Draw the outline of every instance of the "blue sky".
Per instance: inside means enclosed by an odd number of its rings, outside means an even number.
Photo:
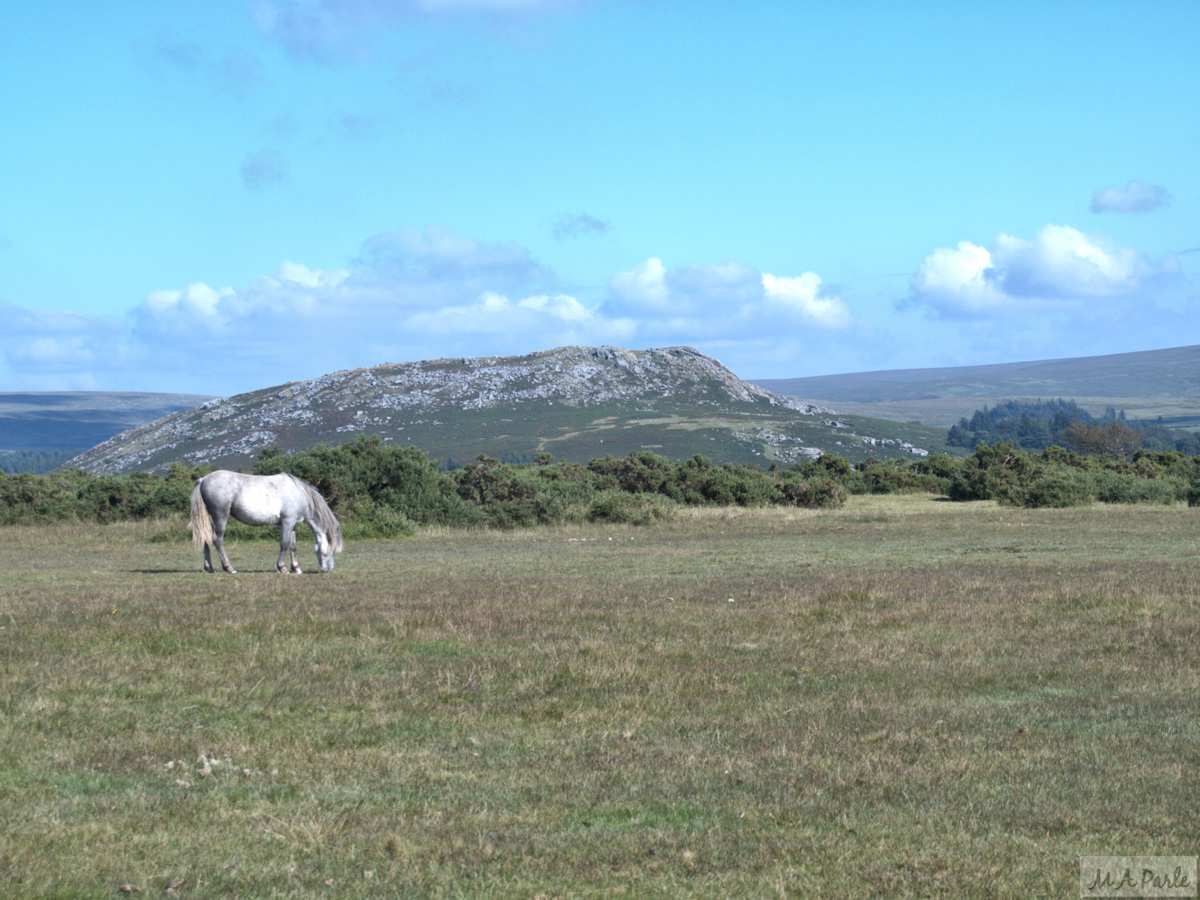
[[[562,345],[695,346],[750,379],[1090,355],[1200,344],[1200,2],[822,3],[595,0],[133,0],[113,5],[44,0],[7,13],[0,44],[0,391],[86,389],[235,393],[358,366],[439,357],[521,354]]]

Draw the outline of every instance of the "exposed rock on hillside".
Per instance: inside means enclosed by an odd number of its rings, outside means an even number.
[[[475,444],[527,451],[564,448],[565,434],[612,419],[616,410],[630,417],[624,428],[717,429],[716,420],[732,415],[764,420],[755,426],[760,436],[737,438],[753,442],[769,455],[786,460],[819,453],[780,430],[778,418],[790,422],[833,412],[800,400],[780,396],[740,379],[719,362],[689,347],[632,351],[609,346],[561,348],[520,357],[440,359],[356,369],[212,401],[124,433],[79,456],[69,464],[97,474],[162,469],[172,463],[247,467],[266,445],[300,450],[320,443],[337,444],[363,433],[471,459]],[[738,423],[722,422],[725,431],[738,430]]]

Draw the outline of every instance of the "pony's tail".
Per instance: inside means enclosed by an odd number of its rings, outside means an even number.
[[[190,498],[191,510],[189,525],[192,531],[192,540],[195,547],[200,550],[204,545],[213,543],[214,537],[212,521],[205,503],[201,495],[201,486],[202,478],[196,482]]]

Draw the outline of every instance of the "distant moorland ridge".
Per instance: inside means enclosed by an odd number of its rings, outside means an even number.
[[[1097,356],[972,366],[863,372],[789,379],[760,379],[755,382],[768,390],[832,405],[842,411],[948,428],[977,409],[1010,399],[1073,399],[1090,412],[1100,415],[1108,405],[1123,409],[1130,418],[1163,420],[1164,424],[1189,429],[1200,428],[1200,345],[1175,348]]]
[[[68,391],[64,392],[0,392],[0,451],[32,451],[72,450],[77,452],[90,447],[121,431],[152,421],[176,412],[193,408],[212,399],[212,395],[101,391]]]

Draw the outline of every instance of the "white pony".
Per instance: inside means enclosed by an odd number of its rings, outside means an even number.
[[[230,516],[248,525],[280,525],[280,553],[276,567],[279,572],[286,572],[285,559],[290,553],[290,570],[294,573],[302,573],[296,558],[296,525],[305,522],[315,534],[317,560],[321,572],[331,572],[334,567],[334,553],[344,549],[340,524],[318,491],[305,481],[289,474],[259,476],[219,470],[199,478],[192,492],[190,525],[195,547],[203,546],[204,571],[213,572],[209,544],[215,547],[225,572],[235,574],[223,547],[223,539]]]

